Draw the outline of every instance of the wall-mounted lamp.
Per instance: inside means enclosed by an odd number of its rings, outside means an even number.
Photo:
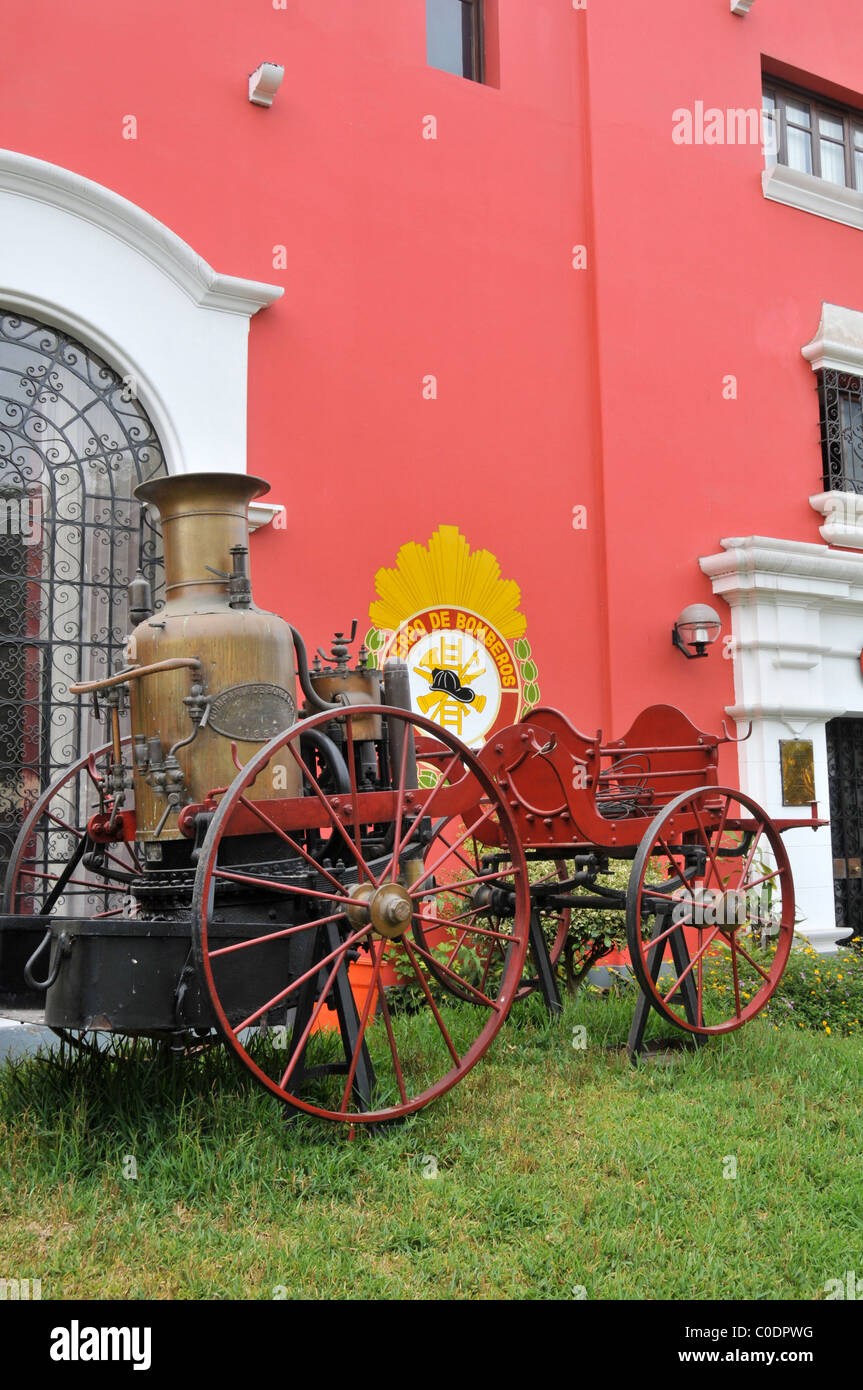
[[[263,62],[249,77],[249,102],[267,107],[271,106],[275,95],[279,88],[283,79],[285,70],[283,66],[267,62]]]
[[[672,643],[689,659],[705,657],[709,646],[718,639],[721,629],[721,618],[709,605],[699,604],[692,604],[683,609],[672,629]]]

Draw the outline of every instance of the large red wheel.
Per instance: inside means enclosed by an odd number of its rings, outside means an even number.
[[[795,912],[792,876],[785,846],[767,814],[747,795],[727,788],[706,787],[679,795],[653,820],[638,849],[627,892],[627,937],[633,972],[652,1005],[668,1020],[685,1030],[705,1035],[731,1032],[755,1016],[771,998],[784,969],[792,945]]]
[[[250,759],[221,800],[201,849],[193,901],[193,936],[197,964],[223,1036],[243,1066],[285,1104],[327,1119],[358,1123],[388,1121],[412,1113],[453,1087],[485,1053],[505,1019],[521,982],[529,929],[527,871],[513,818],[491,777],[461,740],[427,719],[403,710],[362,705],[340,715],[318,714],[279,735]],[[458,926],[475,948],[448,966],[434,956],[424,933],[452,921],[442,911],[447,896],[436,880],[447,856],[458,850],[472,884],[504,889],[512,905],[505,920],[495,927],[467,908]],[[278,786],[286,765],[300,769],[304,796],[284,801],[255,801],[255,786]],[[463,806],[467,825],[438,856],[428,853],[441,810],[451,822],[454,805]],[[504,949],[503,967],[483,990],[475,980],[475,958],[490,937]],[[367,976],[364,998],[346,1000],[345,982],[364,964]],[[504,849],[505,866],[485,871],[481,859],[485,843]],[[382,721],[388,740],[362,739],[371,717]],[[270,925],[263,927],[251,921],[253,900]],[[470,996],[472,1007],[451,996],[450,985]],[[253,963],[267,953],[267,971],[256,975]],[[424,769],[427,786],[417,787],[417,762]]]

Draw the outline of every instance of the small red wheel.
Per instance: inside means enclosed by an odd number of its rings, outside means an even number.
[[[2,913],[21,917],[23,921],[67,907],[71,916],[109,917],[122,915],[128,893],[127,878],[140,872],[141,866],[134,845],[121,840],[102,846],[89,841],[87,826],[94,813],[106,815],[112,805],[102,765],[113,746],[107,744],[73,762],[52,784],[42,791],[26,817],[12,850],[6,873],[2,901]],[[101,866],[99,870],[80,864],[88,847],[95,852]]]
[[[503,1023],[521,981],[530,928],[526,866],[511,813],[489,774],[462,741],[426,718],[401,709],[358,705],[339,715],[318,714],[281,733],[249,760],[220,801],[201,850],[193,900],[193,934],[196,962],[224,1039],[244,1067],[282,1102],[316,1116],[355,1124],[393,1120],[417,1110],[455,1085],[484,1054]],[[463,851],[473,879],[512,893],[512,915],[497,929],[469,912],[464,920],[465,939],[478,944],[492,937],[505,949],[503,967],[483,990],[460,960],[442,968],[422,934],[444,919],[438,911],[446,892],[437,885],[438,860],[455,850]],[[456,804],[470,823],[437,858],[429,853],[438,809],[450,821]],[[254,786],[285,786],[285,765],[299,769],[304,796],[254,802]],[[364,1000],[355,1002],[347,986],[351,959],[370,968]],[[506,867],[484,873],[480,858],[484,834],[506,854]],[[437,986],[440,972],[477,1007],[467,1007]],[[370,714],[387,732],[387,739],[362,739]],[[387,989],[387,978],[407,979],[413,990]],[[416,762],[424,766],[428,786],[417,786]],[[340,1027],[321,1027],[334,1012]],[[436,771],[428,776],[428,750]]]
[[[11,852],[5,878],[2,900],[2,914],[20,919],[21,931],[14,949],[12,970],[4,963],[3,985],[18,993],[30,980],[18,978],[27,960],[38,947],[44,919],[53,914],[107,919],[130,915],[129,880],[142,870],[134,844],[119,840],[97,845],[88,835],[88,826],[94,816],[109,820],[112,803],[105,773],[113,745],[107,744],[77,759],[52,783],[40,793],[26,817]],[[52,1029],[61,1040],[82,1051],[101,1051],[85,1041],[83,1032]],[[44,930],[45,948],[37,958],[36,970],[47,971],[50,933]]]
[[[723,787],[705,787],[678,795],[650,824],[635,858],[627,892],[627,937],[632,967],[641,988],[657,1011],[680,1028],[703,1035],[731,1032],[755,1016],[767,1004],[781,977],[791,948],[795,921],[793,881],[786,850],[768,815],[746,794]]]
[[[423,927],[422,914],[415,923],[414,933],[435,947],[436,959],[450,970],[455,964],[482,989],[502,970],[505,958],[504,943],[492,936],[471,939],[462,922],[475,921],[500,931],[507,922],[513,896],[513,883],[505,875],[513,869],[504,853],[491,851],[486,854],[474,840],[470,860],[464,847],[451,848],[464,829],[463,819],[439,823],[425,858],[440,864],[434,878],[446,902],[440,903],[445,919],[452,924],[447,928],[438,925],[436,936]],[[541,893],[534,899],[553,967],[557,965],[569,930],[571,909],[544,905]],[[561,859],[544,866],[530,881],[532,889],[565,881],[571,876],[566,861]],[[430,964],[429,969],[444,987],[457,997],[472,1003],[472,994],[460,987],[451,975]],[[527,998],[539,985],[529,955],[515,1000]],[[481,863],[485,870],[503,876],[497,884],[497,894],[482,885],[473,885],[475,863]],[[500,889],[508,889],[508,896],[500,897]]]

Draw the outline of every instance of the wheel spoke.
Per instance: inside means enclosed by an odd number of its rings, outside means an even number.
[[[702,839],[718,883],[723,884],[722,876],[715,857],[710,833],[706,830],[696,802],[693,798],[691,806]],[[727,818],[728,808],[728,799],[726,799],[725,807],[722,818],[723,826]]]
[[[483,928],[471,923],[463,929],[496,940],[512,943],[517,940],[516,936],[487,928]],[[455,918],[449,919],[423,913],[422,918],[423,925],[428,921],[440,926],[451,927],[460,920]],[[478,912],[482,909],[474,909]]]
[[[386,998],[386,990],[382,989],[379,995],[382,1014],[400,1096],[403,1104],[408,1104],[408,1099],[402,1069],[399,1058],[393,1031],[392,1022],[389,1008]]]
[[[449,852],[453,853],[454,855],[470,873],[474,872],[476,867],[476,863],[471,864],[467,857],[461,853],[461,849],[454,849],[444,835],[440,834],[434,838],[433,843],[440,839]]]
[[[480,825],[486,822],[494,813],[493,809],[489,809],[481,815],[479,819],[467,830],[463,834],[456,843],[460,845],[476,831]],[[426,879],[435,874],[448,857],[448,852],[433,865],[425,869],[423,874],[412,885],[414,890]]]
[[[376,886],[380,886],[385,877],[397,873],[399,857],[402,851],[402,847],[399,842],[405,801],[407,768],[407,759],[410,739],[406,730],[402,742],[397,787],[397,794],[394,827],[393,854],[378,880],[376,880]]]
[[[238,798],[239,803],[252,813],[274,833],[278,835],[287,845],[335,887],[340,890],[342,886],[336,877],[322,866],[296,841],[263,812],[258,804],[248,799],[244,794]]]
[[[326,965],[338,955],[342,954],[370,932],[371,927],[367,926],[350,935],[346,940],[297,978],[292,983],[247,1017],[243,1022],[231,1029],[237,1035],[276,1005],[281,1002],[307,980],[317,974]]]
[[[419,893],[416,890],[416,882],[409,890],[411,896],[421,897],[440,892],[463,892],[467,887],[489,882],[494,882],[505,884],[508,875],[515,876],[521,871],[517,868],[509,871],[507,875],[502,875],[499,870],[485,875],[478,875],[470,878],[455,880],[452,885],[442,884],[430,887]],[[422,882],[421,878],[417,883]]]
[[[765,981],[769,983],[771,979],[770,974],[763,969],[748,953],[739,942],[736,942],[736,949],[747,961],[762,977]]]
[[[332,985],[344,961],[344,957],[347,947],[343,951],[339,951],[325,982],[324,986],[314,1004],[307,1022],[298,1039],[286,1068],[279,1081],[280,1088],[284,1091],[303,1052],[309,1037],[324,1007]]]
[[[338,833],[355,860],[360,871],[370,882],[374,882],[370,869],[357,850],[345,824],[336,813],[293,742],[288,742],[288,749],[312,788],[315,795],[324,809],[331,823],[332,828]]]
[[[384,953],[382,939],[380,948],[376,953],[374,942],[371,948],[374,961],[372,976],[367,992],[360,1018],[356,1041],[353,1050],[339,1110],[344,1114],[346,1111],[364,1041],[372,1003],[379,985],[381,967]]]
[[[694,966],[701,958],[711,943],[720,932],[720,928],[716,927],[711,932],[706,941],[699,948],[694,956],[690,959],[689,963],[676,978],[674,984],[664,997],[666,1003],[677,991]]]
[[[700,957],[698,961],[697,982],[697,1021],[699,1025],[703,1024],[703,976],[704,958]]]
[[[393,857],[393,864],[398,863],[404,850],[411,841],[422,820],[430,816],[430,810],[440,790],[444,787],[453,767],[461,760],[461,754],[457,751],[451,758],[447,766],[441,774],[438,782],[432,790],[428,799],[422,806],[421,814],[415,818],[404,837],[398,845]]]
[[[416,956],[408,940],[403,937],[403,943],[413,966],[416,976],[434,1016],[449,1051],[458,1067],[461,1063],[461,1059],[446,1028],[442,1018],[417,961]]]
[[[229,954],[275,940],[301,933],[325,924],[341,920],[345,914],[340,913],[323,917],[272,932],[242,940],[225,947],[210,950],[209,955],[211,959]]]
[[[446,961],[446,966],[451,969],[454,960],[462,948],[467,937],[468,929],[465,927],[461,932]]]
[[[736,1014],[739,1018],[742,1012],[740,993],[739,972],[737,958],[737,945],[733,934],[731,939],[731,955],[733,984],[735,1000],[735,1008]]]
[[[72,834],[77,838],[85,838],[85,832],[75,828],[47,809],[45,813],[47,818],[57,825],[66,832]]]
[[[753,835],[752,843],[737,886],[739,890],[744,884],[757,849],[761,836],[764,833],[765,827],[763,819],[759,824],[757,829]]]
[[[466,980],[458,975],[440,962],[436,961],[432,955],[417,943],[415,945],[416,954],[456,982],[460,988],[469,992],[475,999],[493,1009],[497,1010],[500,1006],[478,990]]]
[[[754,881],[750,882],[745,885],[747,892],[775,879],[781,875],[781,871],[778,869]]]
[[[375,885],[375,879],[371,871],[367,866],[363,851],[361,828],[359,815],[358,792],[357,784],[352,721],[348,720],[346,724],[347,758],[351,796],[351,805],[353,813],[354,838],[353,842],[356,850],[357,863],[364,865],[364,871],[371,883]]]
[[[350,897],[345,893],[335,894],[320,890],[307,888],[294,884],[216,868],[213,872],[213,877],[264,888],[298,896],[340,902],[347,908],[351,901]]]

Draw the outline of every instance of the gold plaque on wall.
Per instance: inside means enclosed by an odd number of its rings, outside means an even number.
[[[814,762],[813,744],[811,740],[780,740],[780,754],[782,785],[782,800],[784,806],[795,806],[808,805],[815,801]]]

